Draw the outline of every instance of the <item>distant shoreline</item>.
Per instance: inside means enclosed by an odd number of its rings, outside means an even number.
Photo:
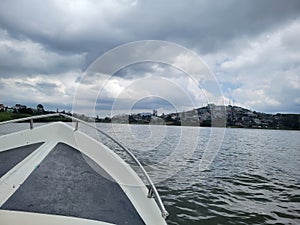
[[[292,130],[299,131],[300,129],[295,129],[286,127],[284,128],[275,128],[269,127],[271,128],[256,127],[252,127],[232,126],[227,126],[223,127],[219,126],[208,126],[210,125],[204,126],[200,126],[202,125],[197,126],[189,125],[173,124],[161,123],[163,124],[147,123],[139,123],[119,122],[109,121],[111,122],[98,121],[97,122],[95,118],[85,117],[90,119],[86,119],[80,118],[88,122],[103,123],[119,124],[142,125],[155,125],[176,126],[197,127],[209,127],[235,129],[256,129],[263,130],[261,129],[268,130]],[[42,123],[57,122],[61,121],[62,122],[72,122],[72,120],[67,118],[61,117],[48,117],[50,118],[37,119],[33,121],[36,123]],[[9,118],[4,119],[3,114],[3,112],[0,112],[0,122],[3,122],[11,120],[20,118],[24,118],[32,116],[33,115],[27,114],[17,114],[13,115]],[[18,122],[21,123],[29,123],[26,121],[22,122]]]
[[[82,114],[79,114],[62,111],[61,112],[66,114],[88,122],[126,124],[143,124],[175,126],[211,127],[243,128],[256,129],[285,130],[300,130],[300,114],[268,114],[249,110],[241,107],[228,105],[229,106],[221,106],[213,104],[208,104],[207,106],[183,112],[179,112],[166,114],[157,115],[157,110],[153,110],[153,113],[121,114],[111,117],[99,118],[98,116],[94,117],[89,117]],[[35,109],[19,104],[13,107],[5,107],[0,108],[0,122],[37,115],[41,115],[54,113],[58,113],[60,111],[46,111],[40,103]],[[63,117],[53,117],[49,118],[38,119],[34,122],[52,122],[56,121],[71,122],[71,120]]]

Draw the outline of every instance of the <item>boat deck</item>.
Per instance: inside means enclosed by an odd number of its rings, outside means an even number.
[[[117,182],[97,164],[81,152],[66,144],[62,143],[58,143],[28,177],[0,208],[2,210],[9,210],[76,217],[105,222],[113,224],[127,224],[136,225],[145,224],[128,198]],[[17,164],[37,149],[42,143],[37,143],[0,152],[0,178],[3,176]]]

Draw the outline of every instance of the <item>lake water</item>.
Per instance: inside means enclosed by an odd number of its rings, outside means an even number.
[[[145,167],[152,177],[170,215],[168,221],[169,225],[232,224],[300,224],[300,131],[292,131],[247,129],[231,129],[163,126],[104,124],[96,124],[101,128],[106,131],[132,150]],[[116,151],[120,152],[117,146],[90,130],[80,126],[80,129],[84,130],[92,136],[100,140]],[[16,128],[16,127],[1,126],[0,135]],[[28,127],[28,124],[16,124],[13,126]]]

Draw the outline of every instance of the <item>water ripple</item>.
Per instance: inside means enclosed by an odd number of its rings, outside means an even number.
[[[159,189],[171,215],[168,223],[174,225],[213,224],[300,224],[300,195],[299,160],[300,132],[285,134],[286,131],[266,131],[260,130],[255,133],[251,130],[239,132],[235,129],[230,129],[226,134],[228,139],[225,139],[221,150],[209,170],[203,172],[197,171],[198,160],[201,155],[201,146],[199,146],[199,152],[194,154],[194,157],[188,160],[188,164],[185,169],[169,179],[159,184]],[[283,136],[285,140],[284,146],[279,143]],[[278,141],[274,142],[265,139],[267,137]],[[249,135],[257,137],[249,140]],[[188,181],[185,184],[182,180]],[[290,146],[285,145],[290,142]],[[239,137],[235,138],[238,133]],[[234,140],[231,136],[235,136]]]
[[[169,173],[160,162],[164,159],[177,151],[181,153],[189,150],[195,146],[194,140],[198,138],[198,142],[195,150],[192,155],[183,155],[184,161],[175,161],[169,165],[173,167],[180,166],[184,169],[157,184],[158,189],[170,215],[168,225],[197,225],[201,224],[212,225],[232,225],[287,224],[296,225],[300,224],[300,131],[259,130],[239,129],[227,129],[221,148],[215,159],[208,169],[204,171],[199,171],[199,163],[210,136],[210,128],[169,127],[165,129],[157,129],[150,134],[148,126],[124,125],[114,125],[113,130],[111,124],[98,124],[102,128],[114,136],[133,151],[137,157],[148,170],[151,176],[156,177],[158,172],[163,175]],[[95,136],[111,148],[118,152],[125,160],[130,161],[129,157],[124,154],[119,148],[103,137]],[[14,127],[6,127],[1,133],[27,128],[29,124],[14,124]],[[185,139],[181,145],[181,149],[176,149],[182,133],[188,133],[190,139]],[[150,169],[155,165],[155,170]],[[89,133],[93,136],[94,132]]]

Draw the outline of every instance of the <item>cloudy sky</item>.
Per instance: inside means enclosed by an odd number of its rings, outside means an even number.
[[[40,102],[47,109],[63,109],[92,114],[107,115],[123,112],[142,111],[151,111],[155,108],[162,112],[186,110],[211,103],[222,104],[233,104],[264,112],[300,112],[300,0],[229,0],[217,1],[207,0],[189,1],[123,0],[119,1],[105,0],[98,1],[94,0],[55,0],[51,1],[27,0],[2,0],[0,7],[0,102],[10,106],[19,103],[34,107]],[[154,44],[146,40],[156,40]]]

